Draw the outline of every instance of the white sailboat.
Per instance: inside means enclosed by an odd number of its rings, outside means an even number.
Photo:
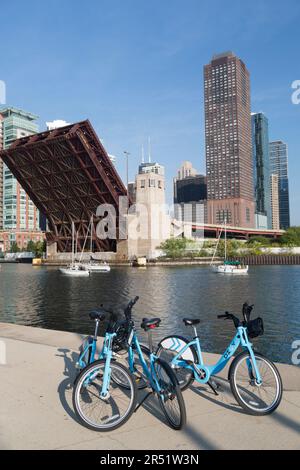
[[[89,230],[88,231],[84,244],[80,260],[81,265],[85,271],[89,272],[89,273],[93,272],[97,273],[104,272],[109,272],[111,269],[108,263],[104,262],[99,262],[95,261],[92,259],[93,247],[93,217],[92,215],[90,222]],[[90,230],[90,260],[91,261],[82,263],[81,261],[82,259],[83,250],[84,250],[88,235],[88,234]]]
[[[213,271],[219,274],[242,275],[248,274],[249,269],[249,265],[244,265],[238,261],[228,261],[227,258],[227,221],[226,218],[218,239],[214,253],[211,263],[211,268],[212,266]],[[221,237],[223,230],[224,226],[225,242],[225,250],[224,263],[220,265],[214,265],[214,259],[216,255],[218,247]]]
[[[71,263],[68,267],[64,268],[60,268],[60,272],[65,275],[81,277],[88,277],[90,272],[85,270],[80,262],[79,263],[75,261],[75,257],[77,252],[77,239],[76,242],[76,246],[75,243],[75,231],[74,222],[72,222],[72,256]]]

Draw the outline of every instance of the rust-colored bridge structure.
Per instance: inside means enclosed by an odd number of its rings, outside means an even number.
[[[101,204],[110,204],[114,206],[118,215],[119,196],[126,196],[127,191],[89,121],[87,120],[64,127],[32,135],[16,140],[9,149],[0,152],[1,157],[36,206],[46,217],[48,221],[49,231],[46,235],[48,244],[56,242],[58,252],[71,251],[72,241],[72,221],[77,233],[78,250],[82,250],[88,231],[92,215],[94,220],[93,241],[93,251],[116,251],[116,240],[97,238],[95,228],[99,220],[96,216],[97,207]]]

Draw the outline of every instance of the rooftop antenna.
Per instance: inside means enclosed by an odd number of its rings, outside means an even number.
[[[151,163],[151,141],[149,136],[148,139],[148,162]]]
[[[142,163],[144,164],[145,163],[144,152],[144,144],[142,144]]]

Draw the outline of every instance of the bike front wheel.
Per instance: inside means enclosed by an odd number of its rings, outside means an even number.
[[[230,383],[233,395],[241,407],[246,410],[249,414],[260,416],[269,414],[276,410],[280,403],[282,398],[282,381],[279,373],[275,365],[266,357],[256,352],[254,354],[258,370],[261,376],[262,383],[258,383],[256,379],[251,357],[248,351],[236,356],[232,364],[230,372]]]
[[[105,398],[101,397],[105,366],[105,360],[100,360],[93,363],[82,370],[77,380],[73,390],[73,406],[77,417],[81,424],[90,429],[103,432],[107,431],[111,431],[123,425],[130,417],[136,408],[137,390],[135,382],[126,367],[119,363],[113,361],[110,365],[111,371],[111,377],[118,377],[118,380],[127,386],[121,388],[115,380],[111,380],[108,388],[108,392]]]
[[[157,393],[160,405],[169,424],[174,430],[181,430],[186,423],[186,410],[184,401],[178,381],[171,367],[164,361],[158,358],[153,365],[156,378],[159,386],[159,390]]]

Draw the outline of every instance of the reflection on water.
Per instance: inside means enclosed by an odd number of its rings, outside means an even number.
[[[265,336],[255,341],[259,350],[275,360],[290,363],[292,353],[291,344],[296,339],[300,339],[300,315],[299,311],[300,291],[300,266],[282,266],[250,267],[249,276],[234,277],[218,275],[203,267],[153,267],[145,269],[123,268],[112,268],[111,272],[106,274],[94,274],[87,278],[72,278],[62,275],[57,268],[34,267],[30,265],[2,264],[0,275],[0,321],[9,322],[46,328],[84,333],[92,333],[94,325],[88,318],[88,312],[101,304],[120,309],[131,298],[139,294],[140,299],[134,311],[137,327],[144,316],[159,316],[162,320],[162,325],[155,333],[158,339],[168,334],[175,333],[187,335],[192,332],[181,323],[184,316],[201,318],[199,329],[204,351],[222,352],[234,332],[232,323],[216,319],[217,315],[227,310],[240,313],[243,302],[247,301],[255,304],[254,315],[262,315],[265,322]]]

